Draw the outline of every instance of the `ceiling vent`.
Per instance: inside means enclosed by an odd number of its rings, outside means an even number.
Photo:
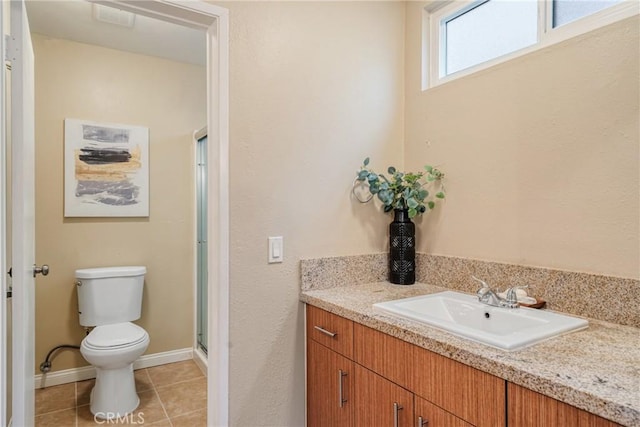
[[[135,14],[130,12],[94,3],[93,6],[93,16],[95,20],[106,23],[128,28],[133,28],[135,21]]]

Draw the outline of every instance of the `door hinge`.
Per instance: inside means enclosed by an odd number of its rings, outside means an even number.
[[[6,61],[10,62],[14,60],[15,60],[16,56],[16,51],[17,53],[15,39],[10,35],[4,35],[5,46],[4,59]]]
[[[6,298],[11,298],[12,296],[12,285],[8,285],[8,289],[6,292]],[[12,268],[11,266],[9,270],[7,273],[11,280],[12,278]]]

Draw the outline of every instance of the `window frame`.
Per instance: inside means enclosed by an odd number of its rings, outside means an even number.
[[[626,0],[553,29],[553,0],[537,0],[538,10],[538,18],[537,22],[538,34],[536,43],[515,51],[492,59],[454,73],[440,77],[440,73],[444,70],[446,50],[442,48],[441,42],[446,39],[444,33],[447,22],[454,19],[467,11],[480,6],[490,0],[467,0],[463,1],[438,2],[436,7],[424,7],[423,14],[422,91],[427,90],[532,52],[561,42],[599,28],[636,15],[640,13],[640,6],[636,0]]]

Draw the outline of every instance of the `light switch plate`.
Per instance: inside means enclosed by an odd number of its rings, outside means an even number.
[[[268,263],[279,263],[283,262],[284,256],[283,236],[277,236],[275,237],[268,237]]]

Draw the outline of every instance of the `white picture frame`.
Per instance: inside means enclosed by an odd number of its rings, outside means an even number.
[[[65,119],[64,134],[65,177],[64,186],[64,217],[149,217],[149,129],[145,127],[120,124],[103,123],[74,119]]]

